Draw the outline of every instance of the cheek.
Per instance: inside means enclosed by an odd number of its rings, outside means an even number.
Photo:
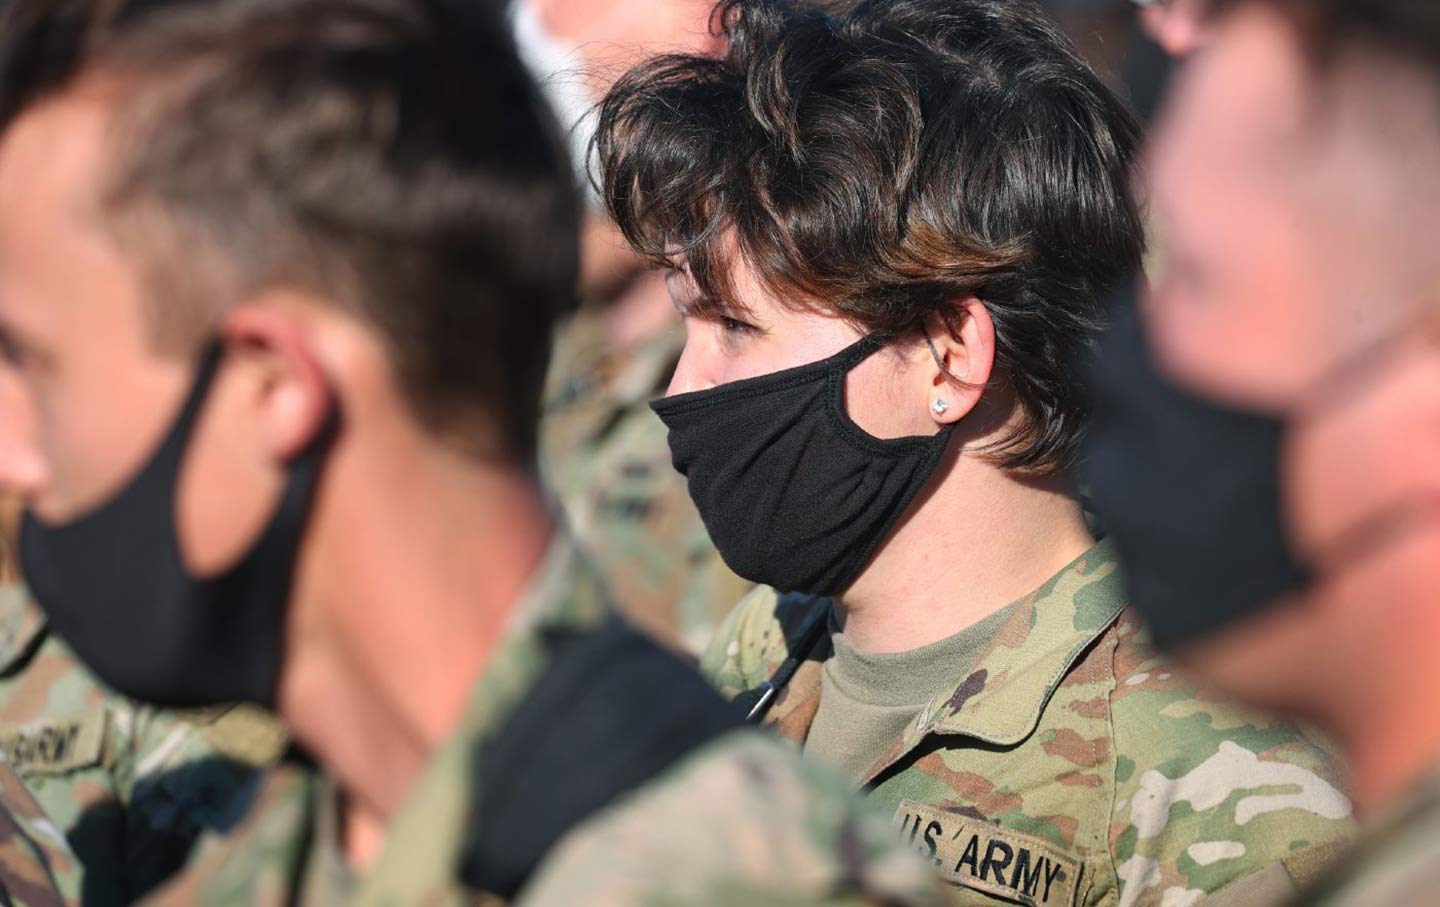
[[[667,396],[703,390],[745,379],[763,375],[811,361],[803,358],[804,351],[792,351],[787,355],[784,346],[772,337],[756,335],[727,337],[718,326],[706,322],[688,326],[686,344],[667,391]]]
[[[243,389],[224,380],[224,372],[208,397],[203,415],[191,438],[179,478],[176,521],[186,567],[199,576],[215,575],[234,564],[253,546],[273,514],[284,486],[285,473],[266,458],[257,425],[249,416]]]
[[[41,368],[28,382],[32,437],[35,450],[44,463],[47,480],[31,502],[40,517],[53,521],[65,520],[100,505],[122,490],[147,463],[174,421],[190,379],[188,363],[157,358],[126,343],[113,332],[97,331],[80,339],[61,357]]]
[[[874,437],[887,439],[935,434],[937,425],[927,412],[928,400],[915,390],[922,382],[908,375],[904,365],[898,365],[888,352],[882,351],[859,365],[847,375],[845,392],[847,413],[855,424]]]
[[[1239,405],[1271,409],[1286,407],[1317,378],[1325,344],[1319,306],[1317,276],[1292,250],[1275,248],[1267,254],[1257,253],[1213,268],[1204,286],[1162,291],[1146,302],[1146,319],[1161,367],[1181,382],[1196,391]]]

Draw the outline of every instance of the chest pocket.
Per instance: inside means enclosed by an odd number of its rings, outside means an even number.
[[[93,704],[77,717],[36,720],[25,724],[0,726],[0,752],[18,774],[26,778],[57,776],[100,765],[103,758],[107,713],[101,704]]]

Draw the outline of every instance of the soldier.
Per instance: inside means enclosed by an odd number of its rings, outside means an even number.
[[[56,876],[66,896],[90,905],[129,904],[158,885],[184,862],[202,831],[228,827],[248,806],[257,791],[261,771],[279,758],[286,738],[272,717],[245,707],[176,712],[145,706],[114,694],[99,684],[49,628],[44,613],[31,599],[10,556],[19,527],[19,501],[8,493],[0,503],[0,572],[7,576],[0,584],[0,754],[25,782],[50,821],[64,833],[84,871]],[[28,470],[30,428],[23,398],[12,395],[1,408],[7,423],[9,474]],[[0,393],[13,394],[19,389],[12,375],[0,375]]]
[[[1342,745],[1351,791],[1370,828],[1352,856],[1297,903],[1373,907],[1433,903],[1440,874],[1440,825],[1436,594],[1440,548],[1435,518],[1440,415],[1436,294],[1440,279],[1433,248],[1440,205],[1440,6],[1409,0],[1230,0],[1218,3],[1211,45],[1181,80],[1158,137],[1152,170],[1155,211],[1169,243],[1140,325],[1129,322],[1109,341],[1102,370],[1105,416],[1096,427],[1094,491],[1128,563],[1135,601],[1164,645],[1205,678],[1256,704],[1289,710],[1313,720]]]
[[[578,539],[582,541],[621,607],[637,625],[678,650],[698,659],[729,609],[754,586],[731,573],[710,542],[681,477],[672,470],[663,427],[648,404],[664,391],[685,339],[660,275],[647,269],[618,234],[611,220],[588,191],[582,247],[581,309],[561,324],[543,399],[540,445],[541,472]],[[639,60],[661,52],[715,53],[718,41],[708,28],[709,0],[678,0],[658,6],[650,0],[527,0],[515,6],[516,33],[523,53],[569,132],[577,164],[584,161],[593,125],[593,108],[615,77]],[[582,170],[576,174],[585,189],[590,181]]]
[[[16,0],[0,21],[0,320],[8,362],[38,418],[23,478],[28,510],[20,544],[24,572],[54,629],[111,687],[138,700],[176,708],[242,701],[276,710],[318,767],[286,766],[231,842],[145,903],[458,904],[480,893],[544,904],[603,903],[935,903],[934,881],[835,780],[739,722],[698,676],[614,619],[594,570],[554,524],[533,476],[535,424],[552,323],[573,297],[579,224],[563,144],[494,9],[432,0],[106,0],[61,4]],[[0,420],[0,446],[28,445]]]
[[[689,340],[659,414],[668,423],[673,456],[721,553],[739,575],[770,585],[735,611],[702,663],[721,689],[815,758],[837,763],[951,884],[959,903],[1175,905],[1263,898],[1279,880],[1309,876],[1350,832],[1350,804],[1336,788],[1331,759],[1294,727],[1230,704],[1187,680],[1155,650],[1127,605],[1114,547],[1091,537],[1067,474],[1089,414],[1082,378],[1104,291],[1141,260],[1141,219],[1126,190],[1140,132],[1131,116],[1033,7],[1009,2],[901,0],[832,15],[764,2],[725,5],[730,51],[724,60],[662,58],[625,76],[603,104],[597,140],[607,201],[628,238],[670,274]]]

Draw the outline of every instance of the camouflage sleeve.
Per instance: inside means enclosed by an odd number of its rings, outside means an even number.
[[[1149,649],[1129,616],[1122,620],[1112,705],[1116,753],[1116,800],[1112,815],[1111,850],[1120,884],[1120,907],[1194,905],[1208,894],[1226,888],[1227,898],[1207,903],[1264,904],[1285,896],[1287,875],[1303,881],[1355,834],[1351,805],[1338,788],[1338,771],[1331,756],[1293,725],[1247,710],[1197,688]]]
[[[201,838],[190,861],[165,886],[140,901],[141,907],[186,907],[199,904],[221,907],[248,905],[303,903],[296,886],[305,862],[314,824],[314,802],[318,776],[312,770],[288,765],[271,770],[265,777],[252,807],[237,825],[226,832],[212,831]]]
[[[204,835],[232,829],[255,803],[265,770],[279,759],[287,739],[274,718],[251,707],[231,707],[193,712],[173,712],[116,701],[113,712],[115,760],[112,770],[124,808],[125,874],[136,894],[145,893],[164,881]]]
[[[78,898],[70,893],[81,891],[82,868],[59,829],[48,818],[21,779],[6,762],[0,761],[0,902],[15,907],[67,907],[78,902]]]
[[[772,588],[762,586],[755,589],[735,606],[719,628],[701,661],[701,672],[728,700],[768,679],[769,652],[765,643],[773,639],[783,643],[775,613],[778,595]]]
[[[888,905],[910,907],[942,904],[943,897],[935,874],[902,845],[884,817],[853,797],[844,780],[756,731],[733,733],[706,746],[659,779],[584,823],[562,839],[518,901],[519,907],[560,907],[582,903],[594,907],[762,907],[766,905]]]

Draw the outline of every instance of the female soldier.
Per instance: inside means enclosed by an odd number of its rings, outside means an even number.
[[[1350,805],[1334,786],[1331,760],[1292,727],[1217,701],[1177,675],[1128,613],[1113,548],[1093,537],[1068,474],[1089,415],[1084,364],[1102,315],[1101,295],[1141,262],[1143,222],[1127,191],[1140,134],[1133,117],[1032,6],[1007,0],[874,0],[840,12],[731,0],[718,13],[730,46],[724,59],[670,55],[634,69],[605,99],[595,146],[603,195],[632,246],[666,269],[688,341],[659,414],[669,428],[672,453],[717,547],[737,574],[771,587],[747,599],[728,621],[705,661],[713,680],[808,753],[837,764],[893,814],[899,831],[934,862],[965,903],[1190,905],[1228,884],[1222,903],[1282,893],[1350,833]]]

